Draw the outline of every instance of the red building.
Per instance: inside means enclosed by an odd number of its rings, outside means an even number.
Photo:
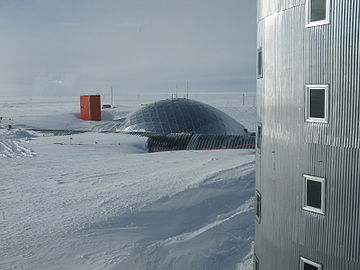
[[[101,121],[101,102],[100,95],[88,95],[86,96],[80,96],[80,117],[82,120]]]

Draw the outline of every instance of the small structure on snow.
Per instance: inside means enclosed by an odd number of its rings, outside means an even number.
[[[83,96],[80,96],[80,118],[83,120],[97,121],[101,121],[101,100],[100,95],[87,95]]]

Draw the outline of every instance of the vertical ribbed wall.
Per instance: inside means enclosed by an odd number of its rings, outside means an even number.
[[[360,102],[359,71],[360,0],[331,0],[330,24],[309,28],[305,28],[305,0],[258,0],[258,48],[262,48],[264,76],[257,81],[258,120],[262,125],[262,151],[257,153],[257,175],[256,188],[261,193],[262,201],[261,223],[256,225],[255,251],[260,263],[260,270],[280,270],[299,269],[299,258],[302,256],[322,264],[324,270],[360,270]],[[305,123],[305,84],[329,84],[329,120],[327,124],[313,123]],[[303,188],[303,173],[326,178],[326,212],[324,216],[302,210]]]

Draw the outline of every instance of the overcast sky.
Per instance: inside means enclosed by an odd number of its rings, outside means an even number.
[[[119,94],[128,91],[145,92],[158,91],[170,91],[178,84],[179,91],[184,88],[188,79],[192,91],[255,91],[256,17],[256,0],[250,0],[18,0],[0,0],[0,95],[22,94],[33,95],[63,95],[100,92],[113,86]]]

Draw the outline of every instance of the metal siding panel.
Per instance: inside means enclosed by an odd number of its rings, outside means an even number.
[[[95,121],[101,121],[101,103],[100,96],[90,96],[89,102],[90,110],[90,120]]]
[[[260,269],[279,270],[297,269],[300,256],[305,256],[324,265],[324,270],[360,269],[360,185],[359,180],[360,135],[359,40],[360,1],[356,0],[331,0],[330,24],[305,29],[305,0],[258,0],[258,46],[263,48],[264,77],[257,80],[257,107],[258,121],[262,123],[263,137],[261,153],[257,152],[257,179],[256,188],[260,191],[262,198],[262,215],[261,224],[256,224],[255,251],[260,261]],[[329,124],[304,123],[304,91],[306,84],[329,84]],[[302,210],[302,182],[304,173],[326,177],[326,215],[324,216]]]
[[[89,96],[80,96],[80,118],[83,120],[90,120],[90,111]]]

